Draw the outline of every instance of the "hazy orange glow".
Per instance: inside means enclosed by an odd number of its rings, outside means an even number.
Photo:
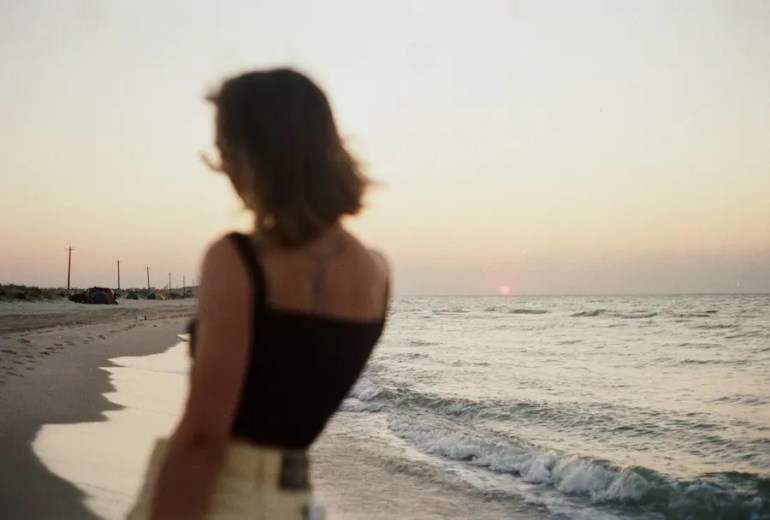
[[[140,0],[101,7],[101,3],[65,0],[48,4],[12,1],[0,9],[2,21],[0,117],[0,281],[54,286],[66,284],[66,243],[73,242],[73,285],[115,285],[115,259],[123,260],[122,284],[142,287],[149,264],[155,286],[196,278],[202,251],[218,234],[250,226],[225,178],[205,169],[197,152],[213,148],[212,110],[202,98],[221,78],[243,69],[288,64],[308,72],[328,93],[347,142],[379,185],[372,192],[366,213],[350,224],[365,240],[388,251],[395,269],[396,294],[502,293],[501,280],[516,280],[515,293],[770,291],[770,171],[770,23],[765,2],[634,2],[609,10],[603,2],[560,2],[557,9],[531,2],[429,3],[417,10],[412,3],[333,2],[321,9],[309,0],[238,4],[237,20],[218,5]],[[292,32],[275,20],[291,20]]]

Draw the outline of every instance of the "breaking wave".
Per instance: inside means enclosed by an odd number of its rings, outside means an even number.
[[[461,461],[499,473],[511,474],[528,483],[548,486],[565,495],[582,497],[594,504],[617,504],[663,514],[666,518],[677,519],[709,518],[714,519],[742,518],[751,519],[769,518],[770,512],[770,479],[753,474],[731,472],[706,474],[695,480],[679,480],[641,466],[620,466],[606,460],[558,452],[507,439],[491,439],[453,425],[443,425],[438,421],[426,421],[424,417],[404,415],[389,417],[388,427],[396,435],[412,444],[425,453]]]

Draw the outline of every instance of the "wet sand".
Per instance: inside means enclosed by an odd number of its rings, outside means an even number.
[[[130,302],[134,305],[102,306],[84,306],[71,303],[0,304],[0,447],[0,512],[3,519],[58,518],[96,518],[83,504],[84,494],[74,485],[53,475],[33,452],[32,443],[43,424],[66,424],[104,420],[103,412],[118,408],[102,395],[112,389],[108,373],[101,368],[110,365],[109,359],[123,355],[146,355],[162,351],[174,342],[177,334],[183,330],[187,316],[193,312],[194,300],[169,302]],[[147,320],[135,320],[136,316],[144,316]]]
[[[421,457],[389,432],[386,426],[368,414],[341,412],[334,417],[321,437],[311,450],[316,497],[326,508],[330,520],[384,520],[401,519],[420,520],[449,519],[462,520],[473,519],[494,520],[515,518],[521,520],[543,519],[547,516],[535,512],[524,504],[512,504],[508,501],[503,502],[493,493],[483,493],[452,478],[445,468],[425,456]],[[404,457],[404,450],[418,457]]]

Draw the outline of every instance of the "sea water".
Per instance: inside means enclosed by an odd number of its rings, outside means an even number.
[[[770,296],[702,296],[486,297],[400,298],[392,303],[387,329],[365,372],[341,407],[341,414],[363,418],[348,435],[363,443],[375,437],[397,446],[386,455],[402,457],[392,465],[417,474],[428,466],[443,472],[451,494],[465,488],[469,503],[480,495],[513,507],[490,511],[459,512],[456,518],[497,519],[500,510],[527,511],[538,517],[566,519],[770,519]],[[141,358],[120,358],[110,371],[116,391],[106,397],[126,408],[106,413],[109,421],[79,425],[48,425],[40,432],[34,448],[48,468],[87,491],[90,508],[107,518],[120,518],[136,492],[153,438],[167,433],[178,416],[185,390],[188,361],[184,343],[163,354]],[[422,518],[419,509],[410,518]]]
[[[523,501],[555,518],[770,518],[770,296],[696,296],[496,297],[416,298],[397,300],[392,307],[387,335],[342,410],[384,416],[391,433],[446,467],[454,477],[477,491],[492,493],[501,501]]]

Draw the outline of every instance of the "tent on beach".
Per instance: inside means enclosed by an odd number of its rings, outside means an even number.
[[[115,294],[113,290],[109,288],[97,287],[93,287],[84,291],[74,294],[69,297],[70,301],[87,304],[117,304]]]
[[[164,295],[158,290],[157,289],[153,289],[148,293],[147,298],[149,300],[164,300],[166,299]]]

